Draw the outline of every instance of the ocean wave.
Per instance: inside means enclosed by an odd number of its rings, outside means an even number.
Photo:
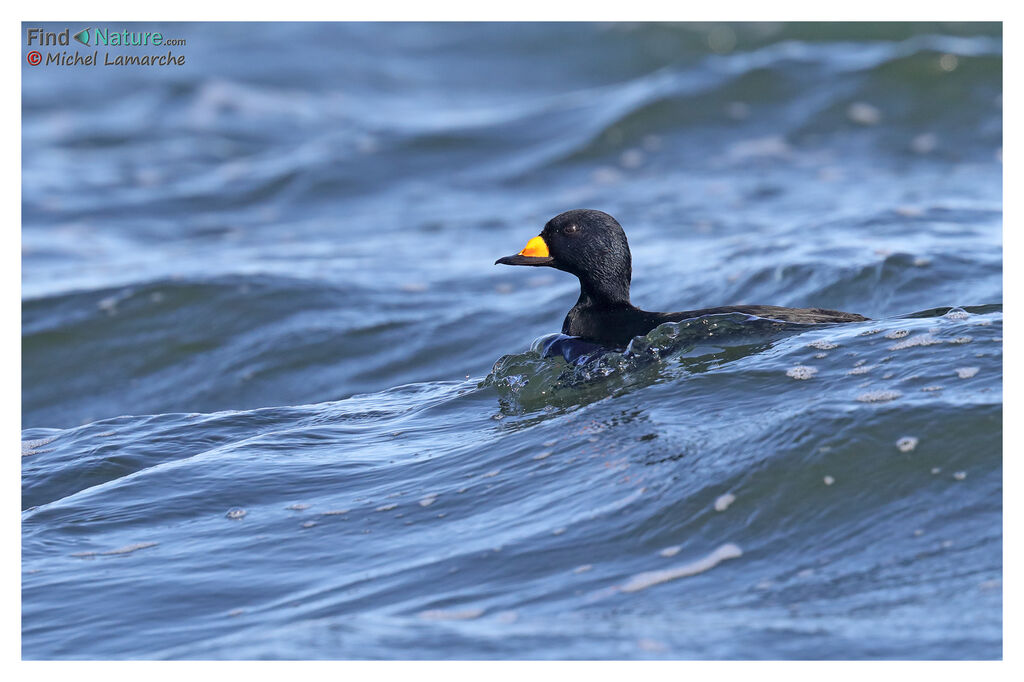
[[[761,614],[747,620],[745,643],[777,657],[824,651],[846,638],[849,619],[886,627],[873,613],[904,614],[882,640],[861,642],[857,655],[942,657],[948,638],[919,641],[898,634],[907,611],[900,594],[924,574],[933,576],[927,584],[967,592],[975,610],[997,598],[998,565],[990,561],[1000,513],[1000,307],[922,311],[918,316],[797,330],[729,317],[699,325],[674,323],[635,341],[630,351],[580,363],[589,368],[544,399],[538,384],[554,387],[565,358],[541,358],[537,352],[500,360],[494,376],[478,381],[412,384],[381,393],[307,406],[216,413],[121,417],[67,430],[27,429],[23,467],[26,633],[36,655],[203,657],[230,650],[229,656],[324,657],[323,640],[354,617],[361,623],[326,656],[394,655],[376,647],[388,633],[410,639],[405,655],[432,650],[416,635],[423,623],[451,625],[458,634],[451,653],[470,656],[506,651],[498,641],[527,645],[541,657],[594,656],[557,636],[562,627],[612,645],[616,655],[742,656],[720,614]],[[147,574],[152,595],[175,594],[212,625],[170,635],[155,623],[128,632],[114,621],[100,646],[55,637],[43,624],[71,576],[90,571],[107,600],[134,589],[138,576]],[[698,643],[662,623],[627,641],[577,618],[627,610],[656,613],[664,599],[685,601],[689,612],[720,616]],[[239,571],[239,556],[258,564],[301,561],[304,575],[300,585],[257,567],[238,590],[219,586]],[[763,614],[796,607],[824,650],[779,632]],[[523,415],[486,409],[495,400],[536,401]],[[537,363],[525,383],[500,372],[516,364]],[[704,359],[692,357],[694,344],[723,344]],[[987,651],[991,624],[977,631],[976,653]],[[769,340],[758,352],[745,351],[750,334]],[[952,555],[970,562],[962,571],[943,569]],[[739,343],[740,357],[729,357],[728,337]],[[863,402],[863,395],[889,393],[881,402]],[[933,619],[939,632],[957,625]]]

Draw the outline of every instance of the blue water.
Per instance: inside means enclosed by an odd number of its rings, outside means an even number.
[[[23,402],[22,641],[24,658],[1000,658],[1002,654],[1002,38],[999,24],[843,24],[657,25],[653,24],[129,25],[187,39],[183,67],[23,68]],[[578,294],[576,279],[560,271],[493,266],[564,209],[606,210],[622,222],[633,250],[633,301],[650,310],[681,310],[734,303],[827,307],[861,313],[872,321],[838,326],[799,326],[729,315],[663,326],[625,349],[576,364],[539,353]]]

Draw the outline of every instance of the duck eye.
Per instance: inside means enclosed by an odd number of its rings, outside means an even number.
[[[579,226],[575,224],[568,224],[564,229],[565,234],[576,234],[579,230]]]

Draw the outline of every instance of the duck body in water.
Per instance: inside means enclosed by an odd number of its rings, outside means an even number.
[[[548,221],[539,236],[532,238],[524,249],[517,254],[497,259],[496,264],[552,267],[574,274],[580,281],[580,298],[564,319],[562,333],[607,347],[625,347],[634,336],[644,335],[661,324],[717,314],[739,313],[788,322],[813,324],[855,322],[870,319],[858,314],[817,308],[791,308],[761,305],[732,305],[668,313],[644,311],[630,303],[631,255],[624,231],[612,215],[596,210],[578,209],[562,213]]]

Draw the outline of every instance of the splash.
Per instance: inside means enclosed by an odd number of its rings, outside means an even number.
[[[498,389],[502,412],[515,414],[552,406],[557,408],[589,403],[620,391],[644,386],[657,381],[666,372],[681,371],[685,373],[701,372],[766,349],[781,338],[814,327],[812,325],[784,322],[737,313],[727,313],[662,324],[644,336],[637,336],[623,349],[609,349],[562,334],[553,334],[537,338],[526,353],[503,356],[495,363],[491,372],[480,385]]]

